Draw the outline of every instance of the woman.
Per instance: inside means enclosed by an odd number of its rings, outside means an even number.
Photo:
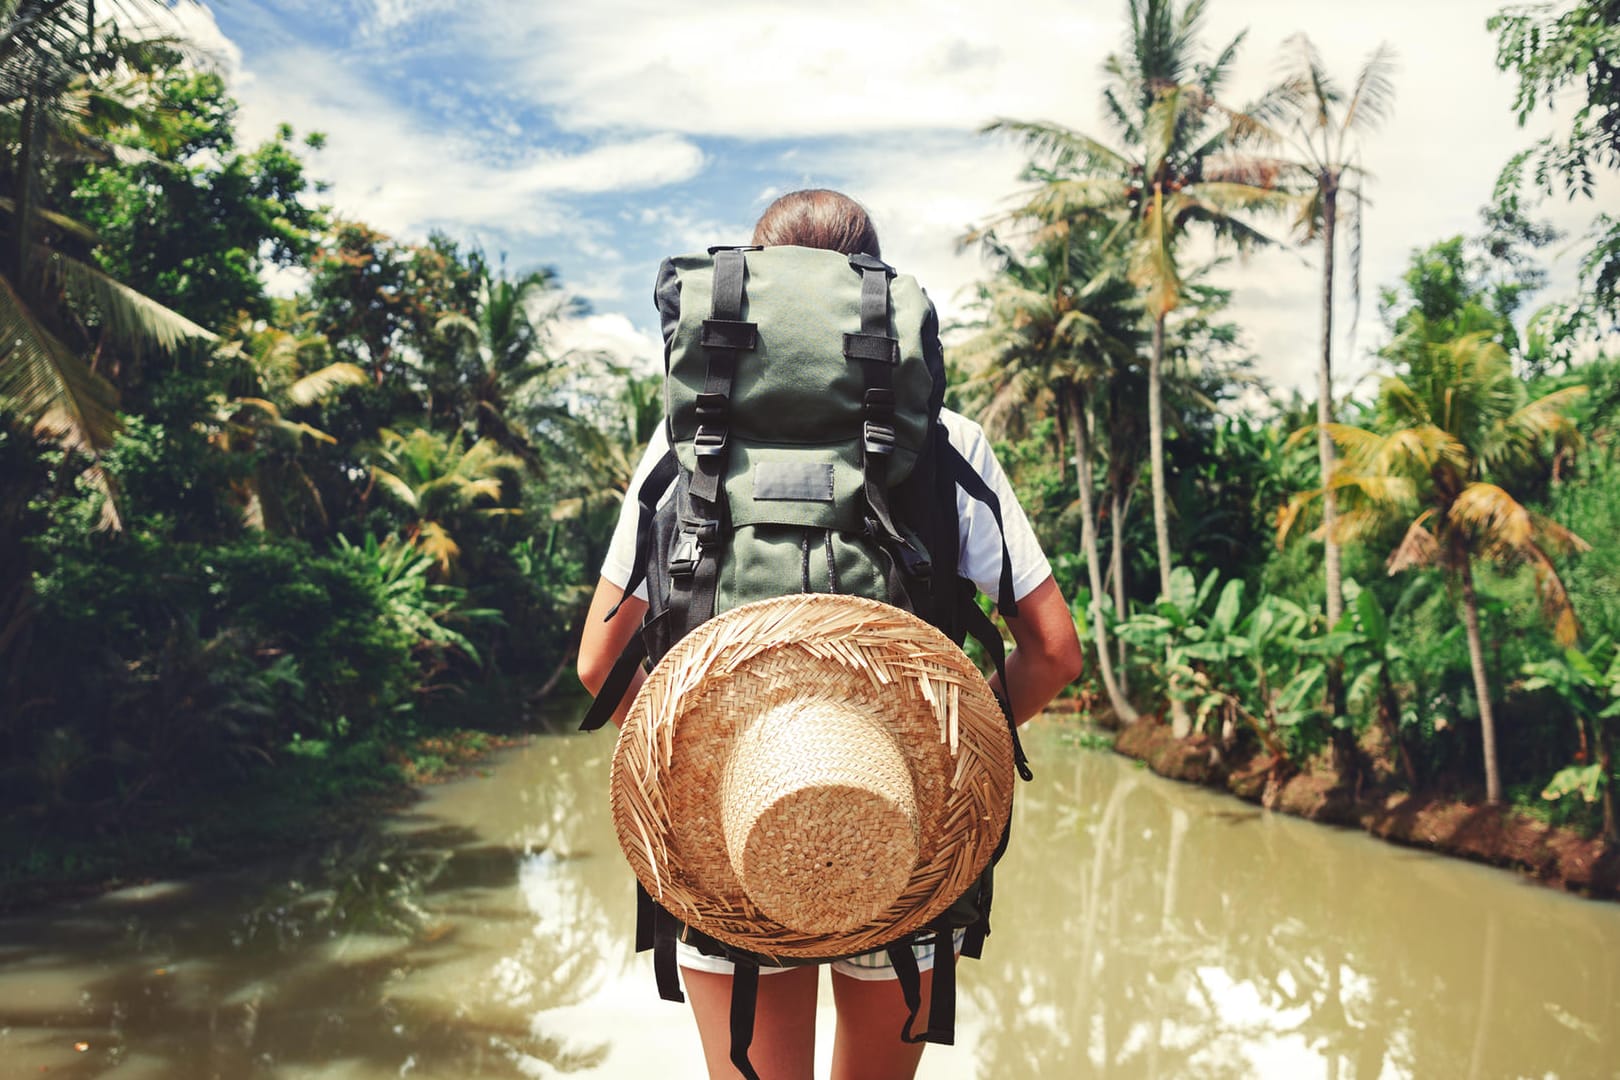
[[[1072,618],[1016,497],[979,426],[947,409],[940,414],[951,442],[984,477],[1000,501],[1019,614],[1005,620],[1016,644],[1005,665],[1014,719],[1021,723],[1037,713],[1081,671],[1081,652]],[[923,1047],[898,1037],[908,1013],[888,957],[879,952],[833,963],[831,977],[837,1015],[832,1072],[836,1080],[914,1077]],[[763,1079],[812,1077],[818,966],[761,969],[750,1059]],[[626,499],[587,619],[579,654],[579,678],[592,693],[598,693],[612,665],[649,608],[643,593],[624,599],[635,545],[636,503]],[[793,245],[882,257],[877,236],[866,210],[849,197],[825,189],[794,192],[775,200],[756,224],[752,242],[757,245]],[[679,959],[683,981],[696,1018],[711,1077],[737,1077],[730,1060],[731,964],[681,945]],[[1002,536],[980,504],[959,493],[961,574],[994,596],[1001,567]],[[629,490],[638,490],[643,477],[668,447],[662,428],[650,444]],[[918,1015],[926,1016],[933,959],[931,945],[916,948],[924,998]],[[614,720],[621,721],[641,677],[637,681]],[[603,619],[618,604],[614,618]]]

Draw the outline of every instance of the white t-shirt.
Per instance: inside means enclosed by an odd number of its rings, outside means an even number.
[[[1020,600],[1051,575],[1050,565],[980,425],[946,408],[940,413],[950,442],[985,480],[1000,502],[1007,551],[1012,567],[1014,598]],[[1002,536],[989,509],[957,487],[957,506],[960,529],[959,573],[992,597],[998,592],[1001,564]],[[600,576],[621,589],[630,581],[635,549],[639,504],[635,496],[646,476],[668,449],[666,429],[660,424],[635,471],[604,561]],[[634,593],[638,598],[647,599],[645,582]],[[672,494],[666,491],[660,504]]]

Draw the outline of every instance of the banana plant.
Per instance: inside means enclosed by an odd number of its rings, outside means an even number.
[[[1602,801],[1604,837],[1611,841],[1620,841],[1620,823],[1616,820],[1614,763],[1608,722],[1620,716],[1620,649],[1605,635],[1584,652],[1573,646],[1565,648],[1561,656],[1524,664],[1521,670],[1526,677],[1521,687],[1527,691],[1547,690],[1560,699],[1575,717],[1580,745],[1577,761],[1556,773],[1542,793],[1542,798],[1552,802],[1576,793],[1588,804]]]
[[[1325,661],[1305,662],[1304,637],[1314,620],[1303,608],[1283,598],[1262,594],[1248,611],[1244,611],[1244,582],[1234,579],[1226,582],[1216,597],[1219,574],[1212,571],[1200,584],[1184,566],[1171,574],[1170,588],[1153,611],[1139,612],[1119,625],[1119,636],[1147,652],[1165,655],[1163,674],[1169,696],[1189,709],[1199,727],[1219,736],[1224,745],[1230,745],[1239,722],[1249,726],[1278,762],[1294,762],[1298,754],[1287,745],[1304,741],[1295,730],[1320,711],[1313,703],[1326,677]]]
[[[1323,658],[1324,663],[1338,657],[1344,666],[1348,714],[1332,718],[1335,725],[1350,726],[1355,715],[1372,715],[1388,737],[1394,755],[1410,787],[1417,787],[1415,768],[1400,734],[1404,713],[1396,687],[1407,675],[1409,656],[1392,633],[1388,617],[1376,595],[1350,578],[1343,581],[1343,594],[1347,602],[1346,610],[1327,634],[1301,643],[1303,653]]]

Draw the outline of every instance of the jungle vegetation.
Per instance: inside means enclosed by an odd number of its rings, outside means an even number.
[[[1353,768],[1375,734],[1401,785],[1520,805],[1613,839],[1620,691],[1619,223],[1590,200],[1595,178],[1620,167],[1620,2],[1506,8],[1491,20],[1501,68],[1517,77],[1520,122],[1560,94],[1580,99],[1567,128],[1507,161],[1477,232],[1416,247],[1400,280],[1376,283],[1377,386],[1348,388],[1336,376],[1335,288],[1360,296],[1356,231],[1373,209],[1357,141],[1395,109],[1388,48],[1351,73],[1329,72],[1305,35],[1290,41],[1276,87],[1252,104],[1226,101],[1226,81],[1244,40],[1208,47],[1203,0],[1128,0],[1125,32],[1103,75],[1107,130],[1086,132],[1009,117],[987,137],[1018,139],[1030,159],[1013,211],[965,236],[987,259],[974,322],[953,332],[954,401],[996,436],[1092,648],[1080,704],[1121,721],[1153,716],[1230,745],[1249,739],[1293,769],[1324,755]],[[398,781],[392,748],[474,711],[485,727],[521,726],[541,701],[576,689],[569,654],[634,462],[660,415],[658,379],[558,348],[552,325],[581,310],[548,268],[513,269],[452,235],[400,240],[331,210],[305,160],[323,136],[284,128],[262,145],[242,145],[226,80],[163,31],[157,0],[122,0],[117,19],[89,0],[7,0],[0,11],[0,701],[0,824],[11,876],[96,873],[95,845],[160,834],[163,858],[209,844],[207,806],[241,810],[278,792],[339,799]],[[1227,291],[1209,282],[1214,252],[1293,244],[1313,255],[1322,296],[1316,400],[1277,397],[1255,382]],[[1554,234],[1535,214],[1552,197],[1590,203],[1579,291],[1531,311]],[[272,269],[303,282],[290,297],[266,289]]]

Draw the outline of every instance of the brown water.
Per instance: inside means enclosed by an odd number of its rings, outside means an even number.
[[[1027,738],[1038,780],[1020,788],[1012,848],[998,876],[995,930],[981,962],[963,962],[957,1047],[927,1050],[924,1077],[1620,1077],[1620,910],[1521,883],[1512,875],[1384,845],[1359,835],[1268,814],[1230,799],[1154,778],[1123,758],[1079,748],[1066,728],[1037,725]],[[673,1080],[703,1075],[696,1036],[684,1007],[657,1001],[648,959],[631,953],[632,881],[613,840],[603,801],[611,737],[547,736],[494,762],[488,775],[437,788],[411,812],[320,852],[243,874],[151,886],[0,923],[0,1077],[292,1078],[650,1076]],[[826,1054],[832,1012],[824,1007],[819,1033]]]

